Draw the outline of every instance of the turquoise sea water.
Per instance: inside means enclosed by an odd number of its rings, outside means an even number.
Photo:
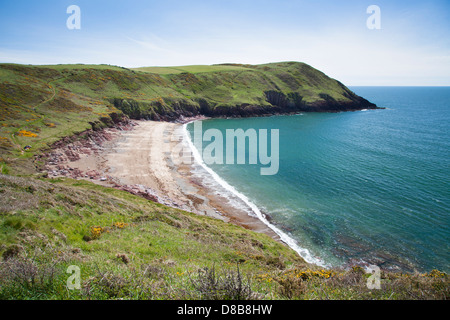
[[[359,263],[375,264],[383,268],[425,271],[435,268],[448,272],[450,268],[449,242],[450,232],[450,87],[351,87],[354,92],[387,109],[337,113],[306,113],[297,115],[239,119],[217,119],[202,121],[203,131],[211,128],[218,129],[225,135],[225,129],[279,129],[279,170],[276,175],[266,176],[260,175],[260,165],[241,164],[210,164],[210,168],[271,218],[271,222],[296,241],[299,246],[306,249],[318,262],[330,266],[347,266]],[[191,122],[187,127],[192,136],[194,126]]]

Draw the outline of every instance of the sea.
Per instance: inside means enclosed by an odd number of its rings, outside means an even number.
[[[385,109],[335,113],[302,113],[280,116],[202,120],[202,130],[216,129],[226,137],[226,129],[261,130],[278,129],[279,167],[276,174],[261,175],[262,163],[249,163],[250,146],[245,144],[246,160],[244,164],[218,163],[206,164],[194,142],[194,122],[184,125],[196,158],[195,173],[215,192],[224,196],[237,207],[244,208],[248,214],[259,218],[281,236],[283,240],[308,262],[325,267],[377,266],[382,269],[410,272],[428,272],[434,269],[450,272],[450,87],[349,87],[352,91]],[[203,141],[203,149],[211,142]]]

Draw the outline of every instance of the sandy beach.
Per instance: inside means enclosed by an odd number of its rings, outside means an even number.
[[[241,208],[231,201],[227,195],[221,194],[220,189],[214,189],[204,181],[204,175],[198,174],[199,167],[194,161],[185,137],[182,124],[176,123],[149,121],[133,121],[133,127],[129,130],[106,129],[105,133],[109,139],[100,143],[93,143],[88,146],[90,150],[76,143],[54,151],[54,154],[59,155],[57,163],[48,162],[47,169],[53,176],[77,174],[76,178],[88,179],[94,182],[107,186],[119,187],[137,193],[143,193],[163,204],[199,214],[208,216],[239,225],[245,228],[269,235],[275,239],[281,241],[278,235],[258,218],[249,215],[248,208]],[[76,157],[67,157],[68,149],[72,153],[77,152]]]

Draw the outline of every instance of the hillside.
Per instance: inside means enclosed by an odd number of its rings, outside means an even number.
[[[448,276],[437,271],[424,274],[381,273],[381,290],[369,290],[366,285],[369,275],[361,268],[322,270],[306,263],[292,250],[268,237],[222,221],[171,208],[124,191],[105,187],[87,181],[64,178],[52,179],[40,171],[44,163],[41,156],[56,144],[62,145],[77,139],[91,139],[105,127],[122,128],[128,126],[128,117],[171,120],[193,115],[244,116],[303,111],[334,111],[376,107],[354,94],[338,82],[302,63],[282,63],[257,66],[233,65],[173,67],[169,68],[153,67],[132,70],[104,65],[29,66],[10,64],[0,64],[0,299],[324,299],[445,299],[448,295]],[[81,268],[81,290],[66,290],[67,269],[71,264]]]
[[[167,207],[123,191],[99,186],[90,182],[67,179],[28,178],[0,175],[0,252],[2,256],[0,264],[0,299],[237,299],[242,300],[253,299],[445,299],[448,295],[448,276],[437,271],[425,274],[409,274],[381,272],[381,289],[371,290],[366,286],[369,275],[363,268],[355,266],[348,270],[334,269],[324,270],[304,262],[294,251],[264,235],[218,220]],[[67,290],[66,285],[69,275],[66,271],[70,265],[80,267],[80,290]]]
[[[209,116],[246,116],[304,111],[339,111],[375,108],[375,105],[356,95],[342,84],[319,71],[305,64],[296,62],[287,62],[261,65],[238,65],[232,64],[208,66],[158,67],[137,68],[132,70],[118,67],[79,65],[29,66],[6,64],[0,65],[0,79],[5,81],[1,101],[8,105],[39,100],[51,88],[45,84],[53,84],[62,90],[58,94],[58,102],[65,102],[73,108],[74,104],[84,106],[87,98],[93,103],[115,106],[134,118],[141,118],[174,120],[181,115],[186,116],[201,114]],[[15,93],[20,93],[27,101],[14,101]]]

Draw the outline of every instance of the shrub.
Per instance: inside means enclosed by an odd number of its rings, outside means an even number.
[[[25,253],[21,254],[17,252],[13,255],[11,255],[0,264],[0,294],[0,299],[12,299],[10,298],[21,299],[27,298],[37,299],[46,298],[42,295],[51,294],[56,290],[55,283],[56,278],[62,273],[61,269],[57,268],[57,264],[62,261],[58,259],[49,258],[41,252],[37,251],[31,256]]]
[[[111,273],[110,271],[106,273],[100,273],[99,276],[95,277],[92,281],[101,291],[107,294],[108,298],[120,298],[129,295],[129,289],[130,281],[122,276],[118,274]]]
[[[250,278],[244,279],[237,264],[236,271],[226,270],[221,275],[216,273],[215,267],[199,269],[195,278],[190,277],[191,283],[194,290],[193,291],[197,298],[207,300],[247,300],[253,298],[253,293],[251,287]]]

